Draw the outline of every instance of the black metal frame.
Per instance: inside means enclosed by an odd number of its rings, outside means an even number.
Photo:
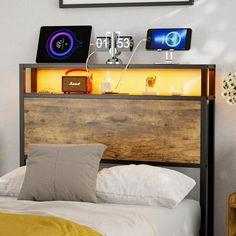
[[[174,65],[145,65],[130,65],[129,68],[151,68],[156,69],[160,68],[181,69],[201,69],[202,72],[201,77],[201,89],[202,93],[200,97],[190,96],[132,96],[108,95],[88,95],[70,94],[72,95],[65,94],[59,95],[43,94],[24,94],[24,72],[25,68],[79,68],[84,67],[84,64],[55,64],[21,64],[20,67],[20,164],[21,166],[25,165],[24,146],[24,98],[38,98],[42,97],[53,98],[61,97],[71,99],[69,98],[92,99],[115,99],[156,100],[175,100],[198,101],[201,103],[201,143],[200,164],[163,163],[156,162],[134,161],[101,160],[103,163],[120,164],[148,164],[158,166],[180,167],[193,168],[200,168],[200,194],[201,216],[201,236],[214,236],[214,143],[214,128],[215,124],[214,121],[215,105],[214,96],[208,96],[208,85],[207,81],[208,73],[208,69],[215,71],[215,65],[182,65],[178,64]],[[90,65],[90,68],[124,68],[126,65]],[[212,85],[210,86],[214,86],[214,81],[211,81]]]
[[[64,0],[59,0],[59,7],[62,8],[82,8],[101,7],[125,7],[144,6],[173,6],[188,5],[192,5],[194,4],[194,0],[183,1],[175,1],[169,2],[164,0],[160,2],[137,2],[123,3],[119,3],[119,0],[117,0],[117,3],[104,3],[92,4],[94,3],[88,4],[66,4],[62,1]],[[101,1],[102,3],[102,0]]]
[[[207,79],[208,75],[208,71],[206,69],[202,69],[201,78],[201,89],[202,93],[201,100],[201,156],[200,179],[200,203],[202,211],[201,224],[201,231],[200,235],[209,236],[214,236],[214,100],[207,99],[208,89],[208,83]]]
[[[20,64],[20,68],[19,80],[20,78],[19,85],[19,93],[20,99],[19,97],[20,107],[19,113],[20,115],[20,166],[24,166],[26,163],[26,161],[24,153],[24,144],[25,146],[24,137],[24,104],[24,77],[25,73],[24,73],[26,66],[22,64]]]

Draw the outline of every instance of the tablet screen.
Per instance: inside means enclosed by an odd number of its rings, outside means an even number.
[[[92,27],[90,26],[41,26],[38,48],[36,62],[66,62],[85,63],[88,56],[91,34]]]

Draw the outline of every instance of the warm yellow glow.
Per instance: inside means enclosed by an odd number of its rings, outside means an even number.
[[[201,69],[128,69],[123,75],[123,69],[109,69],[104,68],[100,69],[90,69],[93,75],[93,94],[101,94],[101,83],[104,82],[111,81],[112,85],[112,91],[122,93],[127,93],[131,95],[141,95],[147,92],[148,94],[165,95],[177,95],[196,96],[200,96],[201,92]],[[37,92],[45,92],[62,93],[62,77],[65,73],[66,69],[38,69],[37,84]],[[156,81],[154,86],[146,89],[146,78],[151,75],[149,74],[156,75]],[[87,72],[73,72],[69,75],[85,75]],[[121,79],[119,86],[117,88],[118,81]]]
[[[37,72],[37,92],[41,93],[42,92],[63,93],[62,92],[62,76],[65,75],[65,69],[38,69]]]

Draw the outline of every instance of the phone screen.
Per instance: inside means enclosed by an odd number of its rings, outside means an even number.
[[[172,29],[149,29],[147,33],[146,49],[149,50],[189,50],[190,48],[191,40],[191,36],[192,30],[188,28],[174,28]]]

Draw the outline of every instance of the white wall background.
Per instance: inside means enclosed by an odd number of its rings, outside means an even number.
[[[226,198],[229,193],[236,190],[236,106],[228,106],[221,97],[221,82],[228,72],[236,67],[236,17],[235,13],[236,5],[235,0],[196,0],[195,6],[185,7],[160,7],[81,9],[59,9],[57,0],[0,0],[0,70],[1,74],[0,79],[0,175],[9,171],[19,165],[19,90],[18,64],[35,62],[39,28],[43,25],[74,25],[91,24],[93,28],[93,35],[103,35],[105,31],[121,31],[125,34],[129,34],[135,37],[136,42],[145,37],[147,29],[153,27],[191,27],[193,31],[192,51],[178,54],[177,58],[179,62],[190,63],[217,63],[216,110],[216,176],[215,181],[216,185],[215,236],[225,236],[226,213]],[[150,63],[161,60],[161,54],[146,52],[143,45],[134,58],[133,63]],[[94,62],[104,62],[107,54],[101,54],[93,58]],[[128,55],[125,55],[123,60],[127,61]]]

